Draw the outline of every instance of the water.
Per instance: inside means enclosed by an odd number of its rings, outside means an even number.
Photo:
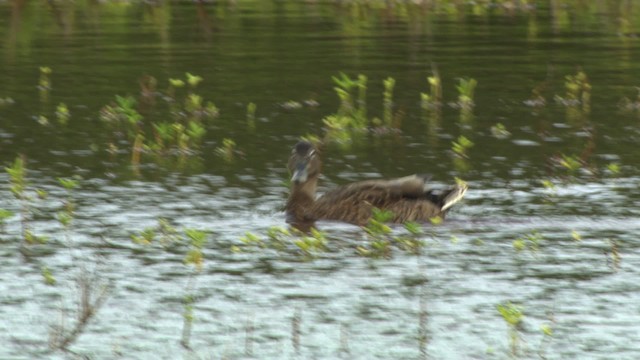
[[[625,10],[630,30],[620,29],[615,1],[554,8],[542,3],[536,11],[468,10],[456,13],[446,6],[385,9],[285,2],[140,5],[82,3],[47,10],[38,4],[0,4],[1,63],[0,98],[10,97],[16,103],[0,108],[0,162],[8,167],[19,153],[26,155],[30,185],[50,192],[47,200],[33,200],[35,233],[50,236],[49,244],[32,247],[35,255],[25,258],[19,251],[20,218],[10,217],[0,235],[0,320],[0,358],[65,358],[64,352],[46,353],[51,325],[74,324],[78,291],[74,282],[80,273],[93,273],[112,290],[106,302],[69,349],[92,358],[186,358],[509,359],[509,329],[495,307],[510,302],[523,306],[524,320],[520,330],[520,358],[637,358],[640,314],[636,302],[639,253],[637,142],[639,134],[637,113],[620,111],[619,100],[636,96],[640,51],[634,32],[636,7]],[[400,134],[363,136],[346,149],[331,143],[324,153],[323,189],[364,178],[429,172],[442,184],[460,176],[471,185],[465,200],[441,226],[425,226],[426,249],[418,257],[396,248],[389,259],[367,259],[357,254],[356,247],[366,243],[364,231],[354,226],[329,222],[317,224],[329,236],[328,250],[309,262],[293,251],[258,249],[237,254],[230,250],[247,231],[263,236],[271,226],[285,226],[282,208],[287,195],[285,163],[291,146],[301,134],[322,134],[322,118],[338,109],[331,78],[341,72],[368,75],[368,115],[382,117],[382,79],[395,77],[395,110],[403,114]],[[187,71],[205,78],[197,92],[220,107],[220,115],[209,127],[202,149],[185,164],[144,157],[139,175],[132,170],[126,145],[115,155],[105,151],[110,137],[97,114],[117,94],[139,95],[138,78],[152,74],[165,89],[168,77],[183,77]],[[195,228],[210,232],[201,273],[184,264],[185,247],[144,246],[132,243],[130,236],[155,225],[161,216],[178,229]],[[456,101],[455,78],[472,77],[478,80],[473,120],[461,121],[459,110],[445,105],[437,130],[420,108],[420,92],[426,92],[432,64],[436,64],[443,79],[445,102]],[[586,72],[593,86],[590,113],[574,118],[552,98],[565,93],[563,76],[575,74],[578,66]],[[84,179],[72,195],[77,207],[72,230],[67,234],[55,218],[66,195],[55,179],[77,175]],[[450,144],[462,134],[474,142],[467,172],[455,167]],[[194,320],[190,342],[192,352],[180,347],[186,294],[194,293]],[[562,154],[582,156],[589,163],[572,178],[552,161]],[[234,138],[241,154],[230,164],[214,154],[224,138]],[[39,66],[52,67],[52,91],[42,100],[37,87]],[[4,172],[0,176],[0,207],[19,212]],[[515,251],[513,241],[537,233],[541,238],[538,251]],[[56,124],[54,112],[58,103],[65,102],[73,115],[67,127]],[[256,132],[246,128],[246,104],[257,103]],[[548,104],[537,109],[524,103],[538,87]],[[513,134],[508,139],[495,139],[489,128],[500,122]],[[313,100],[320,105],[286,110],[283,102]],[[41,268],[49,267],[58,285],[45,286]],[[615,177],[606,170],[615,161],[622,167]],[[541,325],[553,328],[553,338],[543,337]],[[43,127],[36,120],[42,114],[52,123]],[[540,181],[551,180],[556,188],[547,190]]]

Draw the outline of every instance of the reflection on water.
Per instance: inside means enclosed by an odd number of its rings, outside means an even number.
[[[638,230],[637,115],[630,100],[618,109],[621,98],[634,99],[639,51],[632,38],[637,32],[637,5],[627,1],[625,10],[605,2],[581,2],[572,9],[553,1],[536,9],[471,6],[462,9],[444,1],[435,6],[402,4],[397,6],[284,2],[224,2],[212,4],[163,3],[159,6],[112,3],[51,4],[51,9],[17,1],[0,5],[3,72],[0,76],[0,161],[8,167],[19,153],[26,156],[30,191],[38,187],[50,193],[46,199],[31,198],[31,230],[50,239],[47,244],[31,246],[32,256],[22,256],[20,215],[9,216],[0,230],[0,304],[0,358],[65,358],[66,353],[46,353],[52,326],[74,327],[77,293],[75,278],[85,269],[112,286],[108,300],[69,348],[74,352],[94,358],[203,357],[279,359],[285,357],[334,359],[507,358],[513,343],[496,305],[510,303],[522,306],[524,318],[517,330],[519,358],[635,358],[640,349],[634,340],[640,321],[635,300],[640,256],[635,234]],[[323,118],[339,108],[330,78],[341,71],[368,76],[368,116],[384,118],[383,79],[396,78],[393,109],[403,114],[401,132],[390,134],[363,134],[350,143],[327,145],[321,191],[355,180],[427,172],[448,183],[455,176],[468,181],[471,189],[443,224],[425,227],[419,256],[393,246],[390,258],[366,258],[357,253],[368,237],[360,227],[332,222],[317,223],[328,239],[327,248],[310,259],[290,244],[283,249],[246,247],[239,253],[230,251],[247,232],[264,236],[271,227],[284,227],[288,146],[304,134],[323,135]],[[201,149],[187,159],[143,156],[138,173],[132,170],[129,151],[108,151],[109,136],[99,119],[99,110],[117,94],[139,96],[138,80],[147,74],[162,80],[181,77],[191,71],[205,78],[198,90],[220,108],[220,117],[209,125]],[[209,232],[201,272],[184,263],[189,244],[135,244],[130,237],[157,227],[161,217],[177,230],[200,229]],[[589,109],[568,107],[567,75],[575,76],[579,65],[592,85]],[[73,223],[68,231],[57,221],[67,195],[56,179],[75,175],[84,178],[70,195],[76,204]],[[456,77],[477,79],[472,117],[447,104],[457,100]],[[442,107],[422,107],[420,94],[428,91],[434,63],[442,79]],[[8,174],[1,172],[0,207],[20,214],[20,203],[10,194]],[[181,346],[186,305],[193,303],[191,353]],[[457,166],[452,147],[462,134],[472,142],[464,166]],[[40,66],[52,68],[47,97],[39,97]],[[230,162],[214,153],[230,138],[238,145]],[[59,125],[54,114],[62,102],[70,112],[68,125]],[[55,287],[44,284],[44,267],[56,278]],[[248,103],[255,103],[252,128],[247,127]],[[282,107],[287,102],[304,104],[306,99],[319,106]],[[511,135],[495,136],[500,123]],[[400,236],[407,231],[398,225],[391,234]],[[131,144],[114,141],[123,150]],[[550,337],[540,328],[553,329]]]

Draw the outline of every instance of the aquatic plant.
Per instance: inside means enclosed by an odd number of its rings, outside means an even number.
[[[295,353],[298,354],[300,353],[300,346],[302,314],[302,313],[299,307],[294,310],[294,314],[291,321],[291,337],[292,347]]]
[[[223,138],[222,145],[216,148],[215,151],[216,154],[221,157],[227,162],[232,162],[235,158],[236,148],[236,144],[234,140],[227,138]]]
[[[360,74],[357,78],[352,79],[344,73],[340,73],[339,77],[333,76],[332,79],[335,85],[334,89],[340,100],[340,104],[337,115],[351,120],[349,123],[350,127],[362,129],[366,127],[368,122],[367,113],[366,97],[367,85],[367,76]]]
[[[565,76],[565,91],[566,89],[565,97],[556,97],[563,105],[572,106],[582,105],[582,111],[588,112],[590,108],[591,91],[592,87],[589,82],[587,75],[580,69],[575,75],[569,75]]]
[[[415,222],[406,222],[402,224],[409,235],[403,236],[393,236],[391,227],[385,224],[391,220],[394,216],[392,211],[373,208],[372,213],[372,217],[363,229],[367,235],[368,241],[367,245],[360,245],[356,247],[356,251],[360,256],[375,258],[388,258],[392,255],[393,244],[402,250],[418,255],[424,246],[424,242],[420,237],[423,233],[421,225]]]
[[[247,249],[256,248],[260,248],[264,249],[268,248],[278,250],[286,250],[287,246],[292,235],[288,230],[282,227],[274,226],[267,229],[267,238],[265,239],[259,235],[247,231],[244,236],[239,239],[244,244],[241,246],[235,245],[231,247],[231,251],[237,253],[245,251]]]
[[[49,98],[49,94],[52,87],[51,84],[51,78],[52,70],[50,67],[42,66],[39,69],[40,76],[39,79],[38,87],[40,94],[40,99],[42,103],[47,102]]]
[[[25,164],[25,156],[18,156],[14,161],[13,165],[5,168],[5,169],[9,175],[10,187],[11,192],[18,201],[20,205],[20,219],[23,244],[42,244],[48,241],[47,237],[35,235],[30,228],[30,222],[32,214],[31,209],[32,194],[31,196],[28,191],[28,183],[26,179],[27,170]],[[36,189],[35,192],[39,198],[43,198],[47,196],[46,192]]]
[[[421,93],[421,105],[424,110],[436,110],[440,108],[442,103],[442,81],[436,68],[434,68],[432,76],[427,77],[427,81],[430,87],[430,93]]]
[[[256,126],[255,122],[256,118],[255,119],[256,109],[257,107],[255,103],[251,103],[247,104],[247,125],[250,131],[254,131]]]
[[[180,343],[185,349],[190,349],[190,341],[193,324],[195,319],[194,312],[194,308],[195,298],[192,287],[193,287],[192,277],[190,276],[188,281],[186,293],[183,299],[183,311],[182,315],[183,319],[183,325]],[[185,264],[190,264],[195,265],[196,271],[201,271],[203,260],[201,248],[196,245],[192,245],[192,247],[184,258]]]
[[[66,191],[66,196],[63,201],[63,209],[57,213],[57,218],[60,223],[63,227],[65,232],[65,236],[68,244],[70,239],[69,234],[71,223],[74,217],[75,205],[72,198],[72,190],[76,188],[79,184],[76,179],[64,178],[58,178],[58,182]]]
[[[464,135],[460,135],[456,141],[452,141],[452,150],[458,157],[466,159],[468,158],[467,151],[473,147],[474,143],[466,137]]]
[[[158,218],[156,226],[144,228],[138,235],[134,234],[130,236],[133,242],[140,245],[151,245],[157,242],[163,247],[165,248],[184,243],[185,239],[170,223],[167,219],[162,218]]]
[[[149,77],[141,83],[143,96],[146,105],[154,107],[156,102],[148,98],[156,96],[163,100],[167,107],[172,119],[159,121],[150,120],[154,117],[146,117],[138,111],[138,103],[132,96],[115,96],[115,101],[103,107],[100,112],[100,119],[111,130],[115,137],[124,134],[124,139],[130,142],[132,150],[131,162],[135,165],[139,164],[142,152],[150,152],[159,155],[168,155],[177,153],[183,156],[191,154],[193,150],[199,148],[206,133],[205,122],[215,118],[219,115],[219,109],[211,102],[205,102],[202,97],[194,92],[198,84],[203,81],[202,77],[186,73],[186,80],[178,79],[169,79],[169,87],[164,94],[155,92],[155,78]],[[182,98],[178,97],[178,89],[188,87],[187,92]],[[108,147],[113,148],[116,142],[112,140]]]
[[[607,239],[609,250],[604,252],[607,257],[607,264],[613,271],[618,272],[622,258],[620,253],[618,241],[614,239]]]
[[[56,280],[51,271],[48,267],[44,266],[41,269],[41,274],[46,285],[52,286],[56,284]]]
[[[99,311],[110,295],[111,291],[111,285],[101,281],[98,274],[90,274],[84,267],[80,267],[79,274],[76,280],[79,300],[76,317],[76,321],[69,330],[66,326],[67,323],[63,317],[58,325],[51,325],[51,330],[49,334],[49,348],[55,350],[60,350],[73,353],[69,347],[84,331],[89,322]]]
[[[0,208],[0,230],[4,231],[5,221],[15,215],[14,214],[14,213],[8,210]]]
[[[68,124],[71,115],[68,108],[65,103],[61,103],[56,107],[56,111],[55,113],[58,124],[63,125],[63,126]]]
[[[606,168],[608,172],[611,176],[615,176],[619,175],[620,171],[620,164],[616,162],[608,163]]]
[[[266,233],[266,237],[249,232],[245,233],[245,236],[240,239],[243,244],[242,246],[235,245],[231,247],[231,251],[239,253],[252,248],[273,249],[279,251],[293,250],[298,252],[306,258],[311,259],[326,251],[328,242],[325,233],[313,228],[307,234],[296,230],[292,232],[282,227],[276,226],[271,226]],[[292,244],[296,248],[291,248]]]
[[[389,77],[383,81],[384,88],[383,97],[383,124],[388,127],[398,127],[393,125],[393,92],[395,85],[395,78]]]
[[[569,75],[565,76],[565,95],[563,96],[556,95],[554,98],[557,103],[565,107],[567,120],[574,123],[582,121],[590,112],[591,91],[592,87],[586,74],[583,71],[579,70],[575,75]]]
[[[502,123],[497,123],[490,128],[491,132],[494,137],[498,139],[505,139],[511,136],[511,134]]]
[[[572,230],[571,235],[572,239],[575,241],[582,241],[582,237],[581,236],[576,230]]]
[[[438,141],[437,132],[438,129],[442,120],[442,82],[437,70],[434,65],[433,70],[433,75],[428,77],[427,80],[430,86],[430,93],[421,93],[420,98],[422,113],[426,123],[431,144],[435,146]]]
[[[538,352],[537,350],[538,356],[542,359],[546,359],[545,352],[548,345],[553,338],[553,329],[552,324],[554,323],[553,318],[551,324],[547,323],[540,325],[540,330],[543,336],[538,347]]]
[[[508,326],[509,346],[510,352],[512,356],[517,357],[519,353],[521,338],[519,331],[519,328],[523,320],[524,316],[522,307],[509,302],[497,305],[497,309],[499,313]]]
[[[470,78],[459,78],[456,87],[457,92],[458,90],[458,101],[454,104],[458,107],[464,110],[471,110],[475,105],[474,99],[475,89],[477,85],[477,80]]]
[[[575,175],[578,170],[582,168],[583,164],[578,155],[569,155],[561,154],[561,158],[558,164],[565,169],[570,175]]]
[[[525,236],[520,237],[513,241],[513,246],[515,250],[519,251],[528,250],[532,252],[537,252],[540,247],[540,243],[543,239],[543,236],[537,231],[533,231],[532,233],[524,235]]]

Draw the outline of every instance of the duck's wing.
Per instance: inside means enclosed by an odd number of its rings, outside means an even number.
[[[369,180],[353,183],[331,190],[315,201],[311,212],[316,219],[329,219],[345,221],[361,225],[365,224],[371,216],[373,207],[389,210],[394,213],[394,222],[425,220],[436,215],[441,211],[439,205],[432,198],[427,185],[428,176],[411,175],[401,178],[385,180]]]

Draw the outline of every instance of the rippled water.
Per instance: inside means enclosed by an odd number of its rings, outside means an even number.
[[[50,327],[63,321],[71,328],[78,294],[74,278],[88,271],[112,287],[107,301],[70,349],[91,358],[423,359],[509,359],[509,329],[495,307],[510,301],[523,307],[524,320],[520,330],[520,358],[636,359],[640,351],[637,339],[640,331],[638,218],[637,115],[620,112],[616,104],[622,96],[633,96],[640,64],[638,45],[590,22],[562,24],[554,31],[546,8],[537,14],[521,13],[514,18],[498,15],[465,19],[424,17],[425,27],[401,14],[395,20],[376,12],[359,28],[350,28],[351,18],[323,5],[262,12],[252,7],[207,7],[213,32],[193,26],[190,7],[177,5],[165,44],[149,40],[148,55],[141,62],[139,42],[117,45],[118,33],[135,34],[113,24],[142,23],[142,37],[163,28],[142,16],[149,8],[132,6],[130,15],[94,23],[97,33],[76,24],[71,34],[31,32],[35,38],[48,42],[3,47],[5,94],[16,100],[16,106],[0,109],[1,160],[7,167],[19,152],[27,155],[30,186],[49,191],[47,200],[33,200],[35,232],[51,237],[48,244],[34,247],[32,256],[21,256],[19,217],[9,218],[0,235],[0,358],[66,358],[72,354],[46,353]],[[398,79],[396,103],[406,112],[402,135],[368,136],[345,150],[337,144],[327,147],[322,189],[362,178],[431,172],[442,184],[459,175],[471,185],[464,202],[453,210],[444,224],[424,227],[426,247],[419,256],[395,248],[390,259],[370,259],[357,255],[356,247],[368,241],[359,227],[329,222],[317,224],[329,237],[328,251],[309,261],[294,250],[255,249],[237,254],[230,250],[246,232],[264,235],[271,226],[285,226],[282,208],[287,195],[285,161],[291,146],[301,134],[321,132],[321,118],[336,109],[330,76],[343,70],[364,73],[371,77],[371,94],[379,93],[382,78],[392,75]],[[147,161],[138,177],[129,166],[127,153],[115,157],[95,149],[105,140],[97,121],[97,111],[116,94],[136,91],[136,78],[151,71],[158,77],[195,69],[212,82],[201,90],[221,107],[221,122],[213,126],[202,150],[185,170]],[[433,132],[419,110],[418,93],[426,90],[431,61],[437,62],[448,84],[444,95],[453,99],[455,77],[470,76],[479,79],[475,120],[462,124],[457,110],[445,107],[439,131]],[[177,229],[194,228],[209,231],[202,272],[196,273],[183,263],[185,247],[144,246],[132,243],[130,236],[156,224],[159,217],[169,219]],[[31,117],[48,109],[35,96],[36,72],[47,51],[55,75],[51,104],[67,101],[75,114],[68,129],[40,126]],[[591,114],[576,123],[551,98],[563,91],[563,76],[573,72],[581,64],[594,83]],[[78,209],[69,235],[54,218],[66,195],[55,178],[82,175],[81,187],[72,193]],[[588,169],[570,178],[549,159],[585,151],[593,142]],[[533,86],[544,80],[549,61],[556,66],[546,108],[534,109],[524,104]],[[460,133],[470,137],[476,144],[470,154],[471,168],[465,172],[455,168],[449,149]],[[180,346],[185,294],[195,293],[192,353]],[[229,165],[212,154],[222,137],[234,137],[244,155]],[[246,102],[258,103],[258,133],[248,133],[242,121]],[[20,210],[9,190],[7,174],[0,174],[0,209]],[[538,251],[515,251],[513,240],[537,233],[541,238]],[[321,106],[288,112],[279,103],[316,98]],[[26,25],[43,16],[47,25],[53,18],[26,6],[22,19]],[[509,139],[497,140],[489,128],[500,121],[513,133]],[[104,59],[84,58],[93,40],[102,47]],[[46,265],[57,279],[57,286],[45,286],[41,272]],[[621,173],[614,176],[605,170],[610,162],[621,162]],[[111,82],[95,75],[102,66],[113,73]],[[534,21],[541,30],[532,38],[524,35]],[[551,326],[554,336],[544,338],[542,325]],[[540,184],[549,178],[556,186],[552,190]],[[85,65],[68,64],[69,56],[80,61]]]

